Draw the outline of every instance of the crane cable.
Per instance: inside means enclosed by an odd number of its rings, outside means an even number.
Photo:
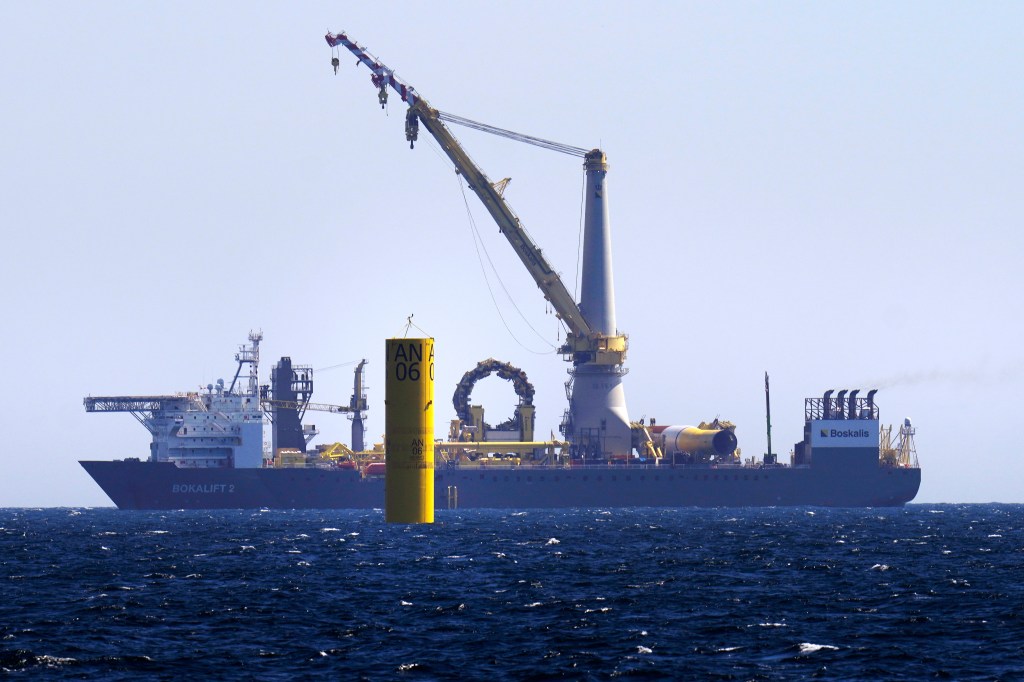
[[[437,111],[440,120],[464,126],[473,129],[555,151],[578,157],[585,157],[590,150],[527,135],[489,125],[446,112]]]
[[[457,174],[457,178],[469,221],[474,240],[474,245],[489,294],[496,311],[504,326],[513,340],[525,350],[536,355],[547,355],[557,350],[557,347],[552,344],[541,334],[536,330],[517,305],[501,278],[488,253],[480,235],[467,198],[465,192],[465,187],[461,174]],[[525,345],[514,333],[503,315],[495,297],[493,289],[481,256],[481,249],[503,290],[516,311],[535,335],[550,346],[552,350],[548,351],[536,351]]]
[[[475,221],[466,193],[462,175],[451,161],[441,150],[435,141],[428,138],[428,147],[441,162],[445,166],[456,175],[474,242],[479,264],[493,304],[498,315],[509,334],[516,343],[529,352],[538,355],[546,355],[557,350],[558,346],[553,344],[534,327],[516,304],[514,299],[501,278],[487,250]],[[530,348],[521,341],[510,328],[503,315],[495,297],[485,265],[483,256],[485,256],[498,281],[515,310],[535,335],[552,349],[551,351],[537,351]],[[561,325],[558,329],[560,339]]]
[[[440,161],[446,167],[456,175],[469,223],[479,264],[493,304],[498,315],[512,339],[525,350],[536,355],[546,355],[558,350],[558,346],[553,344],[534,327],[516,304],[514,299],[501,278],[480,235],[466,193],[462,175],[454,164],[442,151],[434,140],[427,138],[428,147]],[[537,351],[530,348],[521,341],[510,328],[501,311],[493,291],[481,253],[481,249],[504,292],[515,310],[535,335],[552,349],[551,351]],[[561,326],[565,324],[559,317],[560,325],[557,330],[560,338]],[[526,232],[525,225],[520,227]]]
[[[576,276],[574,282],[574,300],[578,300],[579,288],[581,284],[581,265],[585,208],[586,184],[586,177],[585,174],[581,186],[578,239],[576,269]]]
[[[313,370],[318,373],[349,366],[357,364],[359,360],[350,361],[341,363]]]

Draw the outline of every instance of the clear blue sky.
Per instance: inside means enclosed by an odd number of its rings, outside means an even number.
[[[719,416],[734,421],[745,457],[765,451],[762,372],[773,375],[774,444],[784,455],[801,436],[803,399],[831,388],[877,388],[884,423],[913,417],[923,474],[920,502],[1024,502],[1019,409],[1024,373],[1021,264],[1024,215],[1024,6],[1019,3],[335,3],[266,4],[226,3],[2,3],[0,181],[3,387],[0,506],[109,505],[76,460],[148,455],[148,433],[127,414],[85,414],[83,396],[185,392],[234,373],[233,353],[252,327],[264,330],[264,375],[282,354],[319,369],[367,357],[372,440],[383,430],[383,339],[401,333],[407,315],[437,340],[438,431],[446,431],[454,383],[479,360],[492,356],[522,367],[536,386],[539,431],[556,430],[564,405],[565,363],[545,349],[557,342],[555,321],[511,250],[470,196],[477,229],[513,304],[489,272],[498,307],[488,293],[458,181],[430,143],[408,150],[399,103],[382,113],[366,71],[345,55],[335,77],[323,33],[345,29],[443,111],[607,153],[619,324],[632,340],[625,388],[631,415],[684,425]],[[572,290],[576,272],[582,170],[578,160],[456,128],[466,147],[493,180],[512,177],[506,197]],[[497,422],[512,413],[512,387],[492,377],[473,392]],[[351,366],[318,373],[318,402],[346,402],[351,389]],[[320,414],[321,441],[349,440],[347,419]]]

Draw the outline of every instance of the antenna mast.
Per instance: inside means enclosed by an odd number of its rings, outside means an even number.
[[[765,371],[765,387],[766,409],[767,452],[764,457],[764,464],[775,464],[777,459],[775,454],[772,453],[771,434],[770,403],[770,398],[769,375]]]

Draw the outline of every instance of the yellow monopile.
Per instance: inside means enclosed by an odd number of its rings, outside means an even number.
[[[434,340],[430,338],[402,338],[386,340],[385,429],[385,457],[386,467],[385,490],[385,518],[387,522],[402,523],[432,523],[434,519],[434,405]]]

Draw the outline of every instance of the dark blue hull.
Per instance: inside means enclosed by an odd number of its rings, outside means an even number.
[[[811,506],[860,507],[901,506],[915,498],[921,482],[920,468],[871,467],[800,467],[699,469],[675,467],[629,468],[610,466],[559,468],[534,467],[484,467],[438,468],[435,474],[435,504],[438,509],[461,508],[688,507]],[[287,509],[368,509],[384,507],[384,477],[362,477],[357,470],[301,468],[259,469],[183,469],[169,463],[130,461],[84,461],[80,463],[120,509],[223,509],[256,508]]]

